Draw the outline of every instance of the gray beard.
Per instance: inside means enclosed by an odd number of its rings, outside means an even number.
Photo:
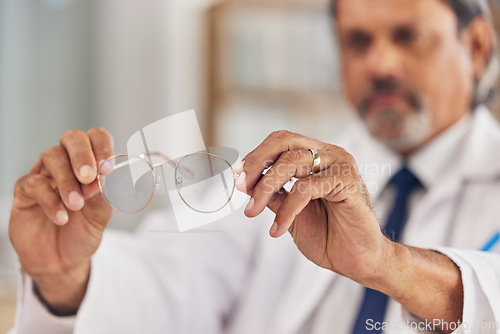
[[[365,118],[363,120],[371,133],[380,141],[394,150],[401,152],[407,152],[418,146],[423,142],[430,132],[432,124],[433,116],[431,112],[426,109],[420,108],[408,116],[403,118],[397,113],[390,109],[380,111],[376,121],[370,121]],[[379,126],[390,126],[396,128],[399,133],[399,137],[377,137],[376,134]]]

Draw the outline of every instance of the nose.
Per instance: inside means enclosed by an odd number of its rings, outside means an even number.
[[[403,62],[403,56],[400,50],[394,45],[388,41],[384,40],[380,40],[375,42],[368,52],[367,59],[367,69],[369,77],[373,79],[380,78],[400,78],[402,74]]]

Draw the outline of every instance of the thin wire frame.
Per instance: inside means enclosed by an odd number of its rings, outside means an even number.
[[[208,214],[217,212],[221,210],[228,205],[232,198],[234,194],[235,188],[235,181],[239,176],[239,174],[236,174],[230,163],[226,160],[215,154],[202,152],[203,153],[195,153],[184,156],[177,164],[174,170],[174,174],[177,193],[178,193],[182,201],[190,208],[195,211],[200,213],[204,213]],[[205,155],[209,157],[214,157],[219,159],[223,161],[227,164],[230,169],[232,173],[233,179],[231,190],[227,200],[221,207],[216,210],[209,211],[205,211],[197,209],[188,203],[184,198],[181,193],[180,187],[177,181],[177,176],[178,168],[182,165],[181,162],[186,159],[195,156],[200,156]]]
[[[154,191],[154,183],[156,182],[156,178],[155,174],[154,169],[150,163],[143,157],[133,155],[120,154],[114,155],[110,157],[103,161],[103,163],[99,166],[98,177],[98,185],[101,193],[106,202],[115,210],[122,213],[129,214],[135,214],[145,209],[150,203],[153,197]],[[112,159],[116,159],[118,158],[133,158],[141,160],[150,167],[150,172],[153,179],[153,185],[151,188],[151,192],[148,200],[146,204],[141,208],[135,211],[125,211],[120,209],[111,203],[108,199],[105,194],[104,185],[105,181],[101,178],[107,176],[102,174],[102,168],[104,164],[108,161]],[[126,166],[123,163],[113,166],[113,170]]]
[[[146,154],[139,156],[123,154],[114,155],[106,159],[99,167],[98,174],[97,176],[99,189],[105,200],[113,209],[119,212],[127,214],[135,214],[145,209],[150,203],[154,195],[154,188],[158,181],[158,178],[155,171],[155,168],[168,166],[174,168],[174,178],[176,181],[176,190],[183,203],[196,212],[208,214],[218,212],[228,205],[234,195],[235,185],[235,180],[240,176],[234,170],[230,163],[225,159],[212,153],[203,152],[190,154],[182,157],[177,164],[167,156],[158,152],[153,152],[147,155],[157,155],[165,159],[167,163],[163,164],[152,164],[146,160]],[[231,191],[226,202],[221,207],[216,210],[208,211],[203,211],[195,208],[188,203],[183,197],[180,192],[176,176],[183,160],[190,157],[195,156],[196,155],[204,155],[217,158],[225,162],[228,166],[232,174],[233,183],[232,184]],[[141,208],[135,211],[125,211],[118,208],[109,201],[106,196],[104,190],[105,181],[101,178],[106,176],[101,173],[103,165],[109,160],[123,157],[139,159],[149,166],[151,175],[153,179],[153,183],[151,189],[151,193],[145,205]],[[123,163],[113,166],[113,170],[124,166]],[[183,170],[188,173],[189,173],[189,170]]]

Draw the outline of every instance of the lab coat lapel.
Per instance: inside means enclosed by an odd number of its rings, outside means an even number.
[[[480,110],[477,116],[477,126],[474,127],[468,142],[468,147],[464,150],[463,161],[463,191],[456,207],[455,223],[449,237],[449,246],[459,245],[463,247],[481,250],[499,230],[499,223],[497,215],[497,209],[494,204],[499,195],[498,186],[500,179],[500,126],[490,113],[486,110]],[[477,228],[471,230],[471,226],[477,226]]]
[[[437,245],[448,244],[449,233],[445,232],[450,230],[450,225],[455,219],[456,212],[457,212],[455,203],[459,203],[464,187],[464,181],[456,171],[450,172],[442,179],[430,189],[428,195],[424,196],[421,202],[416,205],[409,218],[404,233],[403,242],[406,244],[419,247],[428,247],[432,245]],[[423,245],[422,241],[426,242]]]
[[[334,272],[319,267],[301,256],[290,277],[289,287],[286,296],[280,302],[277,308],[279,311],[269,332],[274,334],[287,333],[297,333],[306,322],[316,308],[325,296],[328,289],[338,276]]]
[[[453,231],[450,224],[455,224],[460,218],[458,216],[461,200],[468,183],[483,180],[489,180],[500,176],[500,161],[498,157],[500,145],[500,129],[497,122],[486,108],[480,107],[475,112],[472,126],[464,145],[463,149],[455,161],[440,181],[432,186],[427,194],[415,209],[408,223],[409,228],[406,232],[406,241],[411,244],[412,234],[417,240],[420,232],[425,233],[426,228],[435,229],[440,225],[449,224],[449,231]],[[427,240],[429,244],[449,244],[450,240],[433,240],[433,236],[441,233],[429,233]],[[453,233],[443,233],[447,238],[451,238]]]
[[[500,176],[500,126],[498,122],[485,107],[481,107],[476,110],[475,123],[470,135],[470,139],[467,143],[462,160],[464,179],[471,182],[485,180],[489,180]]]

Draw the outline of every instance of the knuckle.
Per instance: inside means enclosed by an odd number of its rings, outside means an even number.
[[[69,130],[64,133],[61,137],[60,139],[60,143],[65,143],[69,141],[73,140],[76,138],[78,138],[85,134],[86,133],[81,130],[76,129],[70,130]]]
[[[333,151],[337,148],[339,147],[335,145],[330,143],[325,142],[321,142],[322,146],[322,149],[326,151]]]
[[[335,154],[337,155],[339,159],[337,160],[339,165],[343,166],[342,170],[347,168],[353,171],[357,170],[357,163],[355,157],[344,149],[339,147],[338,146],[335,150]]]
[[[43,175],[37,174],[33,174],[35,175],[30,175],[26,176],[22,183],[27,190],[38,188],[46,183],[46,179]]]
[[[106,128],[102,127],[96,127],[88,130],[87,133],[90,137],[94,137],[98,139],[99,140],[106,140],[110,142],[112,145],[113,141],[113,138],[109,131]]]
[[[52,159],[60,155],[64,150],[62,147],[58,146],[52,146],[54,147],[50,147],[43,152],[41,156],[42,160],[45,161],[48,159]]]
[[[27,174],[22,176],[16,181],[16,182],[14,186],[14,192],[15,194],[21,189],[25,186],[27,179],[31,176]]]
[[[109,133],[105,128],[101,127],[96,127],[89,129],[87,132],[87,134],[92,135],[107,136],[111,135]]]
[[[343,148],[342,147],[334,146],[333,150],[335,151],[336,155],[340,157],[341,161],[342,161],[345,163],[352,164],[356,164],[356,161],[353,155]]]
[[[256,157],[252,154],[250,154],[245,157],[245,168],[251,167],[251,166],[255,165],[256,161],[257,161]]]
[[[362,177],[360,172],[358,168],[357,169],[357,165],[353,164],[352,167],[351,171],[352,170],[351,174],[355,181],[363,183]]]
[[[332,150],[336,152],[337,155],[344,157],[348,152],[342,147],[333,145],[332,148]]]
[[[356,181],[361,179],[361,175],[357,166],[355,162],[350,162],[352,163],[346,163],[342,173],[344,176],[352,178],[352,180],[356,180]]]
[[[353,155],[344,150],[344,152],[343,156],[346,162],[352,165],[356,165],[356,161]]]
[[[279,130],[272,132],[269,136],[269,138],[276,139],[288,139],[294,136],[295,135],[291,132],[287,130]]]
[[[294,163],[299,162],[302,154],[303,153],[297,150],[291,150],[293,151],[289,151],[283,152],[280,156],[280,158],[281,162],[291,164],[289,163]]]

